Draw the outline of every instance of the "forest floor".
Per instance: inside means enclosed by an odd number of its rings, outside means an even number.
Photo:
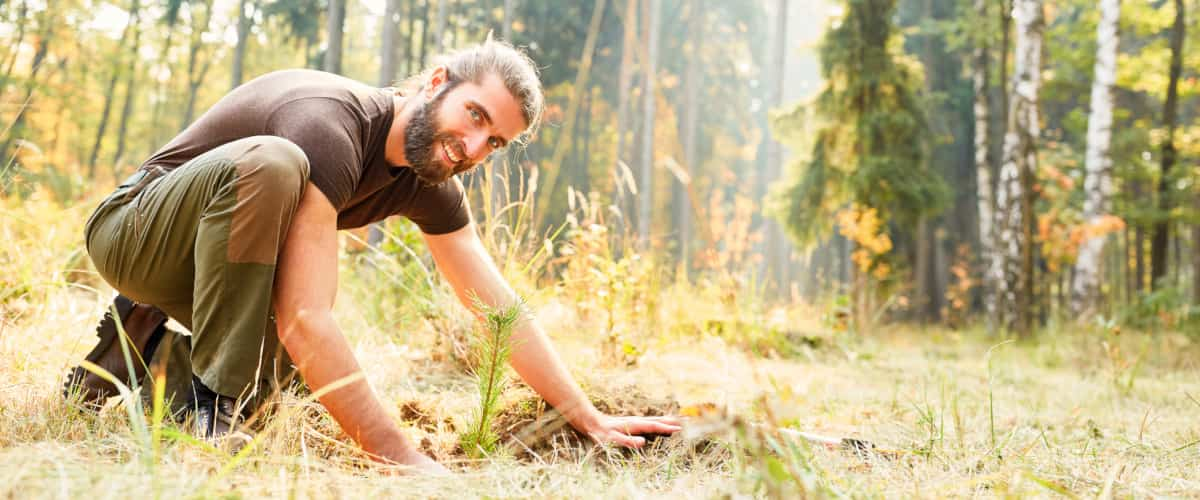
[[[0,497],[118,498],[136,490],[164,497],[243,497],[516,496],[548,497],[709,496],[755,492],[786,495],[800,488],[823,495],[908,497],[1036,495],[1094,496],[1106,491],[1123,496],[1200,496],[1200,419],[1197,339],[1176,333],[1093,336],[1080,333],[1046,336],[1035,341],[1002,343],[978,334],[909,328],[849,338],[809,339],[792,357],[758,356],[716,337],[666,340],[648,346],[633,366],[606,365],[586,335],[555,336],[566,360],[601,407],[615,412],[693,413],[684,436],[659,440],[637,453],[589,448],[565,428],[493,459],[467,460],[457,450],[457,428],[475,403],[474,384],[452,361],[436,361],[429,351],[376,335],[351,336],[369,379],[425,450],[447,463],[458,476],[451,479],[395,477],[369,465],[318,407],[290,394],[253,451],[237,458],[189,439],[171,422],[154,444],[139,438],[118,400],[96,415],[69,407],[58,393],[63,375],[90,347],[92,326],[101,305],[94,294],[64,289],[0,332]],[[857,455],[847,451],[793,444],[762,430],[775,426],[867,439],[900,455]],[[527,388],[517,387],[507,392],[498,428],[505,437],[520,434],[542,409]]]
[[[881,326],[862,333],[839,332],[822,323],[822,310],[808,305],[766,312],[746,305],[732,311],[704,302],[705,292],[675,284],[647,289],[659,320],[624,326],[625,345],[613,350],[602,333],[612,320],[579,305],[587,290],[550,290],[529,300],[573,372],[601,409],[618,413],[681,413],[689,416],[684,432],[636,451],[593,448],[568,429],[547,420],[544,405],[524,386],[505,392],[496,426],[508,450],[483,459],[467,459],[458,448],[458,436],[477,401],[475,384],[447,339],[470,329],[470,318],[444,294],[434,302],[446,314],[381,315],[376,303],[387,298],[368,281],[346,274],[336,314],[374,388],[414,440],[455,472],[452,478],[403,477],[367,461],[320,407],[296,394],[284,394],[279,412],[260,430],[254,446],[235,456],[191,438],[183,424],[156,421],[114,399],[97,414],[67,404],[59,393],[65,373],[92,347],[94,325],[111,292],[93,276],[71,274],[81,265],[77,239],[86,208],[53,211],[53,223],[33,207],[5,209],[0,258],[0,497],[127,498],[131,492],[158,497],[589,497],[841,496],[864,497],[1067,496],[1200,497],[1200,336],[1171,331],[1135,332],[1066,325],[1049,327],[1031,340],[1009,341],[976,330]],[[860,454],[792,441],[781,428],[869,440],[885,453]]]

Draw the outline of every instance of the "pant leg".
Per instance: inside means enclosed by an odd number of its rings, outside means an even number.
[[[158,351],[169,348],[172,361],[183,359],[182,348],[189,347],[187,368],[213,390],[227,396],[251,396],[265,391],[257,390],[259,377],[272,373],[279,340],[269,319],[276,258],[309,175],[307,160],[300,148],[278,137],[260,136],[235,141],[206,152],[149,184],[131,200],[116,206],[103,205],[88,225],[88,248],[102,276],[127,297],[158,306],[193,331],[188,343],[166,338]]]

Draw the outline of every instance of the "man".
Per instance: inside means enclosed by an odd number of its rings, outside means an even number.
[[[237,88],[155,154],[99,207],[86,226],[87,248],[100,274],[120,292],[115,308],[137,351],[152,364],[166,364],[168,374],[186,374],[167,383],[169,396],[187,399],[200,433],[212,439],[232,432],[243,405],[252,407],[292,365],[347,434],[374,457],[431,471],[444,470],[408,442],[371,390],[331,314],[336,288],[337,230],[359,227],[392,215],[405,215],[420,227],[439,270],[469,308],[473,296],[494,307],[514,304],[517,298],[484,249],[473,226],[461,183],[455,177],[538,125],[543,106],[542,90],[532,61],[506,43],[492,41],[448,56],[444,63],[412,79],[406,90],[372,88],[332,74],[300,70],[271,73]],[[618,417],[599,413],[579,389],[536,322],[526,317],[513,336],[512,367],[576,428],[599,442],[635,447],[644,444],[643,433],[670,434],[680,429],[674,418]],[[129,383],[140,380],[146,370],[127,371],[111,316],[100,323],[100,342],[87,358]],[[116,387],[78,367],[68,379],[66,392],[90,403],[102,402]],[[176,335],[163,326],[167,315],[191,329],[191,336]]]

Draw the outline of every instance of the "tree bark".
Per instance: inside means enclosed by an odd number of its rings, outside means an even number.
[[[435,16],[434,29],[433,34],[435,41],[436,54],[441,54],[445,52],[446,48],[446,35],[447,13],[447,8],[449,0],[437,0],[437,6]]]
[[[96,165],[103,142],[115,94],[116,87],[120,76],[121,55],[123,51],[126,38],[134,25],[140,8],[140,0],[131,0],[129,19],[117,44],[116,60],[113,67],[112,74],[106,89],[103,109],[100,118],[95,139],[88,162],[88,179],[94,179]]]
[[[231,89],[235,88],[243,82],[244,61],[251,29],[253,25],[255,13],[258,9],[258,2],[250,0],[239,0],[237,27],[237,37],[231,71]]]
[[[539,196],[538,207],[548,207],[551,196],[559,190],[555,189],[558,174],[563,168],[568,142],[578,127],[578,114],[586,91],[596,45],[607,0],[598,0],[594,5],[578,70],[572,86],[572,95],[568,104],[563,127],[557,134],[549,165],[555,166],[547,170],[543,188]],[[543,224],[549,211],[542,209]]]
[[[704,48],[706,4],[701,0],[694,4],[688,20],[689,26],[688,30],[691,46],[684,77],[684,109],[681,115],[684,120],[681,137],[684,160],[682,167],[687,179],[691,179],[696,168],[698,146],[697,142],[699,117],[699,93],[703,86],[702,59]],[[690,265],[690,246],[692,235],[691,201],[687,186],[680,182],[675,185],[675,195],[679,202],[676,207],[679,237],[679,263],[686,279]]]
[[[617,136],[613,170],[614,189],[613,201],[623,214],[628,214],[628,202],[625,192],[624,171],[630,162],[625,161],[627,145],[627,131],[631,126],[630,97],[632,87],[637,38],[638,15],[638,0],[627,0],[624,11],[622,55],[618,83],[618,99],[616,117],[616,129]]]
[[[1194,305],[1200,305],[1200,221],[1197,221],[1192,228],[1192,265],[1193,295],[1192,299]],[[1200,190],[1197,190],[1193,202],[1193,209],[1196,214],[1200,214]]]
[[[655,88],[657,69],[659,29],[659,23],[661,8],[661,0],[647,0],[646,29],[647,59],[642,91],[644,102],[640,173],[638,223],[639,242],[643,249],[648,248],[649,242],[651,218],[651,209],[653,205],[653,193],[654,129],[656,109]]]
[[[187,128],[191,123],[194,116],[195,104],[199,88],[203,82],[212,61],[211,57],[202,63],[200,61],[200,53],[203,47],[203,33],[207,31],[211,21],[213,0],[205,0],[201,2],[191,3],[189,9],[195,9],[202,6],[205,12],[198,22],[194,20],[196,15],[193,11],[193,20],[191,38],[189,49],[187,82],[188,88],[188,97],[180,130]]]
[[[37,76],[42,67],[48,52],[49,36],[39,37],[31,64],[30,74],[25,86],[25,95],[20,103],[16,114],[7,132],[5,140],[0,149],[0,160],[5,161],[0,166],[7,165],[9,161],[15,160],[16,152],[9,153],[13,141],[22,131],[27,110],[33,98],[36,88]],[[0,168],[0,178],[8,175],[4,168]]]
[[[1102,0],[1100,4],[1101,18],[1097,28],[1098,43],[1091,96],[1085,163],[1085,190],[1084,218],[1086,225],[1095,228],[1103,218],[1110,215],[1113,190],[1112,175],[1112,161],[1109,155],[1113,117],[1113,90],[1116,76],[1120,0]],[[1098,310],[1101,289],[1100,282],[1101,256],[1108,237],[1107,233],[1088,237],[1081,245],[1075,265],[1070,308],[1077,318]]]
[[[342,74],[342,49],[344,25],[346,10],[346,0],[329,0],[327,27],[328,41],[323,64],[323,70],[328,72]]]
[[[1182,53],[1185,36],[1185,8],[1183,0],[1174,0],[1175,10],[1175,18],[1170,41],[1171,55],[1167,92],[1163,114],[1164,127],[1167,133],[1162,147],[1161,170],[1158,189],[1159,220],[1154,224],[1153,231],[1151,253],[1151,288],[1155,290],[1164,284],[1159,282],[1166,276],[1168,243],[1170,238],[1171,220],[1170,212],[1173,207],[1171,188],[1173,183],[1172,172],[1176,161],[1175,132],[1177,124],[1178,102],[1178,83],[1182,68]]]
[[[771,53],[771,61],[769,65],[772,77],[768,84],[768,105],[770,109],[777,109],[782,106],[788,44],[787,37],[788,0],[775,0],[775,22]],[[773,277],[776,292],[787,288],[787,242],[779,225],[774,218],[764,216],[762,219],[765,226],[765,278]],[[768,141],[766,145],[766,166],[763,195],[759,200],[766,200],[769,192],[769,186],[781,178],[783,159],[783,149],[779,141],[774,139],[768,127],[764,132],[764,136]],[[765,202],[760,207],[765,216]]]
[[[976,177],[976,188],[978,223],[978,243],[980,262],[989,263],[994,257],[994,237],[993,233],[994,203],[991,169],[988,152],[989,146],[989,123],[990,117],[988,88],[989,48],[985,36],[975,36],[972,72],[974,127],[974,158]],[[985,271],[982,275],[982,288],[985,301],[994,301],[995,283],[991,281],[992,274]],[[986,20],[988,0],[974,0],[974,9],[982,18]],[[989,317],[989,331],[994,327]]]
[[[996,252],[990,271],[998,288],[995,307],[996,324],[1025,336],[1032,333],[1033,270],[1032,233],[1032,182],[1036,164],[1036,141],[1039,134],[1038,105],[1041,53],[1044,19],[1041,0],[1016,0],[1013,15],[1017,25],[1015,62],[1007,130],[1005,137],[1003,163],[996,195]]]
[[[117,133],[117,148],[113,156],[111,167],[114,176],[114,180],[119,182],[121,166],[124,159],[129,119],[133,111],[133,107],[137,94],[136,90],[138,59],[138,52],[140,45],[141,28],[139,22],[135,20],[134,35],[129,55],[127,70],[125,97],[119,121]]]
[[[0,96],[6,93],[7,85],[10,79],[20,52],[20,47],[24,42],[25,32],[28,21],[28,2],[23,0],[18,8],[17,21],[17,34],[11,46],[7,63],[6,62],[4,72],[0,79]]]
[[[425,68],[428,49],[428,41],[430,36],[428,19],[429,9],[429,2],[432,0],[422,0],[421,23],[421,37],[419,38],[420,46],[418,53],[419,64],[417,71],[421,71]]]
[[[396,48],[398,38],[400,0],[386,0],[385,14],[382,20],[381,33],[380,73],[378,83],[380,87],[390,86],[396,78],[397,69]]]

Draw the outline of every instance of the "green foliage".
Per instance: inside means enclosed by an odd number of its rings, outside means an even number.
[[[1183,331],[1200,331],[1200,308],[1190,302],[1187,290],[1180,286],[1160,286],[1152,291],[1139,292],[1131,303],[1122,305],[1117,312],[1116,319],[1118,323],[1134,328],[1154,330],[1165,329],[1179,329]]]
[[[470,359],[478,390],[479,404],[475,410],[468,430],[460,436],[460,446],[468,455],[480,458],[496,452],[499,438],[491,426],[499,410],[499,399],[508,384],[507,364],[512,351],[511,338],[515,327],[521,320],[524,314],[524,302],[519,300],[514,304],[504,307],[493,307],[483,303],[478,297],[474,297],[475,307],[483,318],[484,326],[481,332],[472,339],[470,349]]]
[[[891,19],[895,6],[894,0],[848,0],[846,16],[827,33],[820,49],[823,74],[827,80],[826,86],[813,105],[818,119],[811,158],[794,168],[798,171],[783,190],[783,221],[793,237],[800,243],[807,244],[829,229],[833,213],[845,204],[853,202],[879,210],[884,218],[911,228],[919,217],[939,208],[948,194],[945,185],[926,165],[929,129],[915,92],[922,80],[917,65],[898,54],[899,37],[895,37]],[[792,123],[801,113],[794,111],[784,114],[784,129],[796,126]]]

